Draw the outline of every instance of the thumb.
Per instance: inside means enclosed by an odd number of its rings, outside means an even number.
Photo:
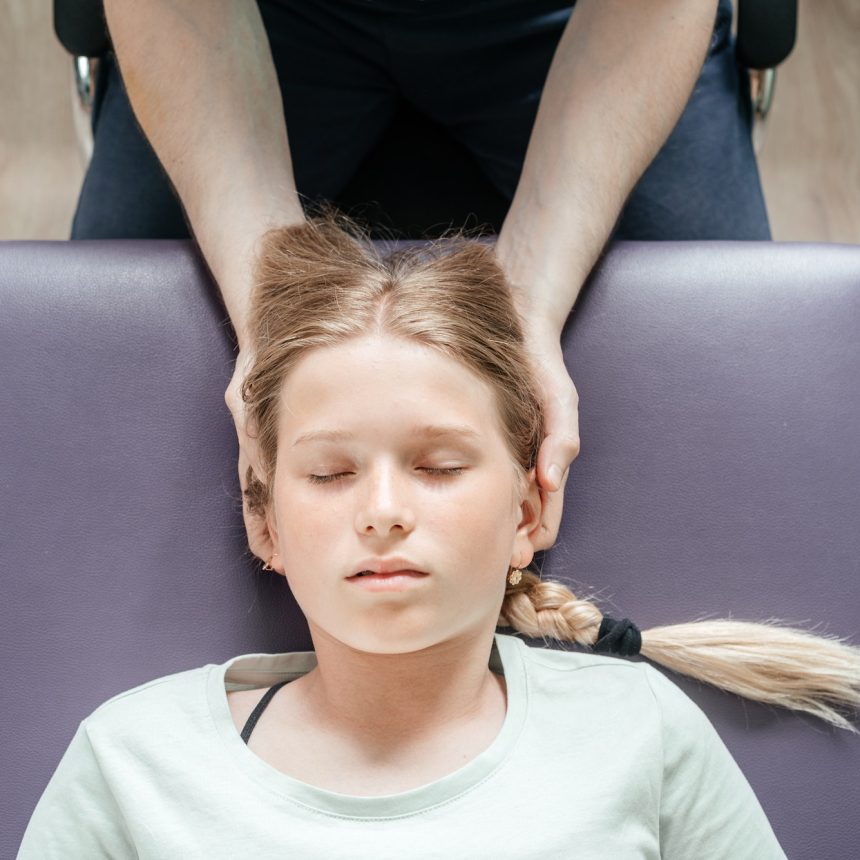
[[[566,383],[555,388],[545,400],[546,435],[539,451],[537,465],[539,483],[546,489],[552,492],[559,491],[571,463],[579,455],[581,448],[578,414],[578,397],[575,387],[565,371]]]

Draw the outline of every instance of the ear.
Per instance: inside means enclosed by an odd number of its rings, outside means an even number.
[[[539,486],[535,467],[525,477],[520,497],[520,506],[521,518],[517,528],[511,562],[512,567],[522,568],[532,562],[536,548],[536,542],[540,531],[543,513],[547,500],[547,493]]]
[[[280,546],[274,512],[272,504],[270,505],[264,520],[262,520],[263,536],[262,540],[265,545],[269,562],[276,572],[285,576],[285,571],[279,548]]]
[[[280,558],[277,530],[271,508],[264,517],[250,512],[245,505],[244,514],[245,526],[251,551],[265,563],[269,563],[278,573],[284,574],[283,564]]]

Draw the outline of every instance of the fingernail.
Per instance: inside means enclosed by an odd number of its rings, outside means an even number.
[[[560,485],[562,474],[560,467],[556,464],[550,466],[548,472],[548,476],[550,480],[557,489]]]

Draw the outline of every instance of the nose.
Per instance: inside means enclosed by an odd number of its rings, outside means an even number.
[[[393,465],[381,465],[365,475],[363,491],[360,495],[355,524],[356,530],[363,535],[376,535],[382,537],[399,532],[406,534],[414,529],[415,519],[403,477],[399,475]]]

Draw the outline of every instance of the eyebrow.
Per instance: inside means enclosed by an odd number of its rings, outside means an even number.
[[[410,435],[424,439],[438,440],[452,437],[472,439],[476,440],[481,438],[481,434],[468,426],[452,424],[453,425],[424,425],[411,428]],[[333,442],[348,441],[354,438],[354,434],[347,431],[335,430],[315,430],[303,434],[296,439],[292,447],[311,442]]]

